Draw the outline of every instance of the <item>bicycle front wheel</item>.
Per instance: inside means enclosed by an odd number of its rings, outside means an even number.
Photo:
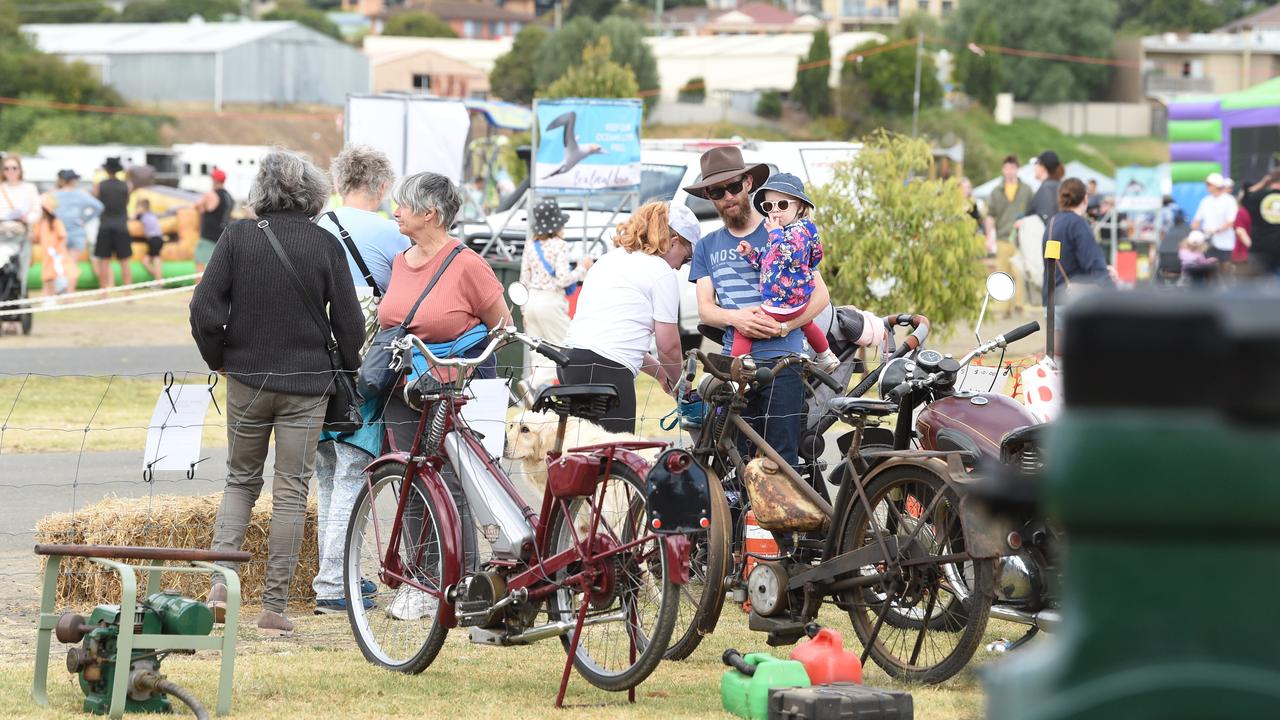
[[[855,631],[871,659],[893,677],[912,682],[939,683],[955,675],[972,658],[984,632],[994,593],[994,567],[990,561],[968,559],[959,514],[959,499],[942,478],[924,466],[901,465],[874,477],[865,490],[871,507],[856,503],[838,537],[841,554],[884,542],[891,554],[859,570],[858,575],[879,577],[873,584],[842,593],[838,603],[848,611]]]
[[[610,692],[631,689],[645,680],[661,660],[672,634],[680,598],[659,538],[647,532],[645,495],[640,478],[627,466],[613,462],[610,476],[602,480],[605,494],[594,547],[598,551],[642,540],[638,545],[586,566],[579,559],[557,574],[558,582],[587,571],[596,573],[585,595],[580,586],[565,584],[547,599],[550,621],[576,622],[585,599],[588,609],[572,663],[589,683]],[[577,543],[587,543],[591,527],[592,506],[596,496],[568,498],[555,502],[549,524],[549,556],[574,548]],[[572,646],[573,630],[561,637],[567,653]]]
[[[440,652],[448,630],[437,621],[441,604],[440,597],[403,583],[393,590],[384,581],[384,564],[401,494],[408,492],[400,534],[398,561],[400,574],[437,593],[443,590],[443,561],[438,509],[417,478],[405,478],[406,466],[394,462],[377,468],[364,488],[357,495],[348,527],[345,550],[344,587],[350,625],[362,652],[368,661],[397,672],[416,674],[426,669]]]

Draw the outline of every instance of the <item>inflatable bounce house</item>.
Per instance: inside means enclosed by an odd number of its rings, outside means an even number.
[[[1238,187],[1243,183],[1252,184],[1280,163],[1280,76],[1242,91],[1218,96],[1199,96],[1179,98],[1168,104],[1168,138],[1170,142],[1172,197],[1189,217],[1195,212],[1200,200],[1207,192],[1204,185],[1204,178],[1215,171],[1234,179]]]

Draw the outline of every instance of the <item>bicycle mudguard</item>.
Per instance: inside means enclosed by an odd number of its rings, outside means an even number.
[[[1002,525],[985,512],[981,504],[970,497],[967,486],[970,482],[961,460],[965,453],[957,451],[930,451],[905,450],[877,452],[877,457],[885,459],[860,479],[864,486],[889,469],[901,466],[915,466],[940,478],[959,498],[959,515],[967,553],[975,559],[987,559],[999,557],[1007,553],[1005,545],[1007,534]],[[850,506],[857,501],[856,496],[851,496]]]
[[[707,474],[688,451],[681,449],[670,449],[660,455],[646,477],[646,501],[649,514],[649,527],[653,532],[661,534],[685,534],[705,531],[711,526],[711,500]]]
[[[457,585],[462,576],[463,550],[460,518],[451,494],[438,471],[428,466],[419,467],[416,478],[423,486],[441,516],[438,520],[441,549],[444,562],[444,570],[440,585],[446,592]],[[380,456],[365,468],[366,477],[380,467],[391,464],[408,465],[409,453],[393,452]],[[454,605],[449,601],[442,599],[437,620],[444,628],[455,628],[457,624]]]

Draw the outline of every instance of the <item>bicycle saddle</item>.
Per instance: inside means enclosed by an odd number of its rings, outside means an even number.
[[[616,387],[611,384],[585,384],[581,385],[564,385],[546,386],[539,391],[532,408],[536,412],[546,411],[559,415],[568,415],[592,421],[597,420],[620,403]]]
[[[896,413],[899,405],[890,401],[862,398],[846,397],[842,396],[828,400],[827,407],[838,416],[852,416],[857,415],[881,417]]]

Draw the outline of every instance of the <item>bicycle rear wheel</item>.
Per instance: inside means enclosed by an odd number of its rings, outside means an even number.
[[[586,618],[572,663],[589,683],[607,691],[629,690],[644,681],[658,665],[670,639],[680,598],[659,538],[647,533],[645,495],[641,479],[627,466],[614,462],[610,476],[601,481],[606,487],[597,535],[607,538],[597,542],[616,547],[647,537],[644,542],[601,561],[602,578],[593,583]],[[585,543],[589,531],[594,497],[579,497],[556,501],[549,524],[549,556],[575,547],[575,536]],[[580,587],[566,584],[548,598],[548,615],[552,622],[576,620],[584,598]],[[576,561],[556,575],[560,582],[584,570],[582,561]],[[567,653],[574,634],[572,629],[561,638]]]
[[[855,631],[869,656],[892,677],[913,682],[939,683],[955,675],[971,659],[983,635],[994,594],[994,568],[991,562],[963,557],[965,543],[958,510],[959,499],[941,477],[925,467],[905,465],[890,469],[873,479],[866,488],[870,509],[857,501],[841,531],[839,554],[884,542],[891,548],[891,557],[860,569],[857,575],[881,577],[877,583],[841,593],[839,602],[848,612]]]
[[[420,673],[433,662],[443,645],[448,629],[439,624],[440,599],[406,583],[393,590],[383,582],[384,561],[401,493],[412,493],[405,506],[401,532],[399,558],[403,575],[412,578],[425,587],[438,591],[443,589],[443,561],[438,509],[419,481],[404,478],[406,467],[400,462],[381,466],[374,471],[369,482],[357,495],[348,527],[344,563],[344,588],[350,624],[362,653],[371,662],[394,671],[413,674]],[[364,585],[372,581],[377,591],[371,595]],[[373,607],[365,607],[366,596],[374,601]]]
[[[690,538],[693,542],[689,582],[678,589],[681,598],[671,642],[664,657],[670,660],[684,660],[694,652],[704,637],[715,629],[725,601],[725,583],[731,557],[732,519],[723,487],[715,472],[707,471],[711,501],[711,523],[707,531]]]

